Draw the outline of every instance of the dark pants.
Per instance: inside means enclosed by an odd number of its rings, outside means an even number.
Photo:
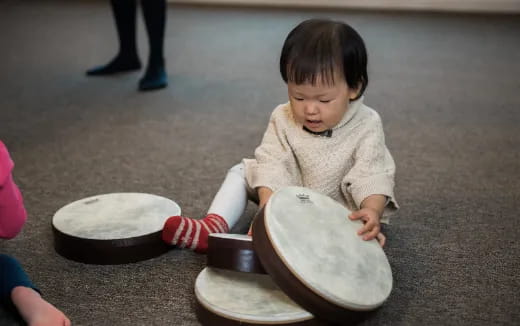
[[[23,269],[17,260],[10,256],[2,254],[0,254],[0,299],[3,305],[9,308],[13,306],[11,299],[11,293],[14,288],[18,286],[22,286],[32,288],[39,292],[39,290],[33,285],[28,276]]]
[[[149,65],[164,65],[163,50],[164,34],[166,19],[166,0],[141,0],[141,6],[143,11],[144,19],[149,40],[150,51],[149,52]],[[120,55],[137,56],[136,35],[136,16],[137,0],[111,0],[111,4],[120,43]]]

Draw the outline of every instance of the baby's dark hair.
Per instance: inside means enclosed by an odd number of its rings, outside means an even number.
[[[353,89],[360,89],[356,99],[362,96],[368,84],[367,65],[367,52],[363,39],[354,29],[345,23],[322,19],[310,19],[301,23],[290,32],[284,43],[280,59],[280,72],[285,83],[292,82],[298,85],[308,83],[315,85],[319,81],[330,85],[334,83],[334,71],[341,71],[348,86]]]

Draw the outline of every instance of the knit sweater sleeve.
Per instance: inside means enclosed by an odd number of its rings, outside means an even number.
[[[299,185],[301,178],[293,152],[287,139],[287,129],[289,124],[287,106],[281,105],[275,109],[271,115],[269,123],[264,135],[261,144],[255,149],[255,160],[250,166],[250,170],[248,176],[250,186],[254,189],[258,187],[265,187],[270,188],[273,192],[285,186],[295,185]]]
[[[355,205],[359,208],[363,200],[371,195],[385,195],[388,199],[382,219],[383,223],[389,223],[389,216],[398,209],[398,205],[395,199],[394,190],[395,163],[385,144],[385,139],[381,120],[378,114],[374,110],[364,124],[360,140],[356,147],[354,154],[354,165],[347,173],[342,182],[341,187],[345,195],[353,199]]]
[[[23,204],[23,200],[20,192],[13,180],[11,173],[14,165],[4,144],[0,140],[0,238],[4,238],[9,239],[15,237],[21,230],[26,220],[26,211]]]

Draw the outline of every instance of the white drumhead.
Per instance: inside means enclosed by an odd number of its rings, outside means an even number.
[[[222,233],[213,233],[208,236],[216,238],[229,239],[243,241],[247,241],[252,242],[252,237],[249,236],[245,234],[240,234]]]
[[[161,231],[167,218],[181,213],[180,207],[172,200],[152,194],[136,193],[111,193],[85,198],[71,203],[63,207],[56,212],[52,221],[54,227],[65,234],[86,239],[109,240],[121,239],[141,236]]]
[[[356,233],[363,224],[359,221],[351,221],[348,217],[350,211],[337,202],[326,196],[306,188],[298,187],[287,187],[273,194],[265,209],[265,224],[268,236],[278,255],[290,271],[312,291],[326,300],[344,308],[354,310],[371,310],[381,305],[388,297],[392,289],[392,275],[390,266],[386,256],[376,240],[365,241]]]
[[[284,294],[274,283],[268,275],[249,273],[244,273],[207,267],[198,275],[195,284],[195,294],[200,304],[213,313],[225,318],[245,322],[284,323],[305,321],[314,318],[311,314],[300,307]]]

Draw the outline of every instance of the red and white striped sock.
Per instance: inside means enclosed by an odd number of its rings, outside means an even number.
[[[205,218],[198,220],[180,216],[172,216],[166,221],[162,232],[162,239],[167,243],[178,247],[191,249],[199,253],[204,253],[207,251],[209,234],[214,233],[227,233],[229,229],[227,222],[220,216],[216,214],[208,214]]]

